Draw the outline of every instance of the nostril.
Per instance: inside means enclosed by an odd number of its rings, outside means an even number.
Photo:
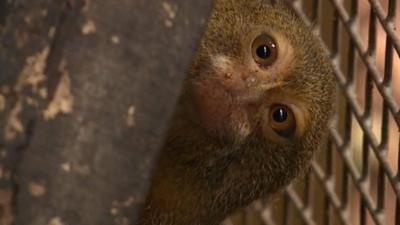
[[[232,78],[232,73],[225,73],[225,78],[229,79]]]

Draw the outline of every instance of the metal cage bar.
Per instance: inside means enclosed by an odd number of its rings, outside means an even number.
[[[400,135],[398,131],[400,127],[400,59],[400,33],[396,28],[396,22],[400,23],[396,14],[400,10],[396,0],[387,0],[383,1],[373,0],[364,1],[354,0],[345,1],[341,0],[292,0],[291,4],[294,10],[323,42],[331,58],[341,97],[338,104],[343,104],[344,108],[343,112],[338,110],[334,126],[330,130],[330,139],[327,144],[327,149],[322,152],[322,157],[316,158],[302,188],[292,185],[287,188],[283,198],[283,212],[277,214],[285,219],[278,219],[274,216],[276,209],[270,206],[257,203],[255,208],[260,214],[264,224],[270,225],[291,224],[321,225],[354,224],[400,225]],[[354,147],[356,132],[359,132],[359,149]],[[323,194],[317,197],[312,191],[316,187],[320,188]],[[360,22],[368,32],[364,37],[360,31]],[[332,16],[327,19],[323,10],[332,10]],[[320,203],[314,203],[319,197]]]

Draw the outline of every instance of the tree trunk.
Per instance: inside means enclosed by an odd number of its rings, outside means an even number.
[[[100,1],[82,0],[0,0],[0,225],[54,225],[135,224],[140,207],[143,203],[152,169],[172,112],[184,77],[212,4],[210,0],[205,1],[173,0],[164,1],[152,0],[104,0]]]

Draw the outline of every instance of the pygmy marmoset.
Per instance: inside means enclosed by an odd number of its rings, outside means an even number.
[[[314,152],[320,147],[327,132],[327,126],[334,98],[335,82],[329,59],[325,54],[320,43],[298,17],[292,13],[282,0],[216,0],[215,5],[203,37],[184,85],[184,89],[172,121],[140,220],[139,225],[216,225],[236,209],[245,206],[258,198],[267,196],[279,190],[307,168]]]

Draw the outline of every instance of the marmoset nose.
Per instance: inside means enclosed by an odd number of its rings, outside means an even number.
[[[254,74],[248,74],[244,73],[243,75],[242,73],[242,79],[245,83],[246,87],[250,88],[251,87],[255,86],[259,82],[259,78]]]

